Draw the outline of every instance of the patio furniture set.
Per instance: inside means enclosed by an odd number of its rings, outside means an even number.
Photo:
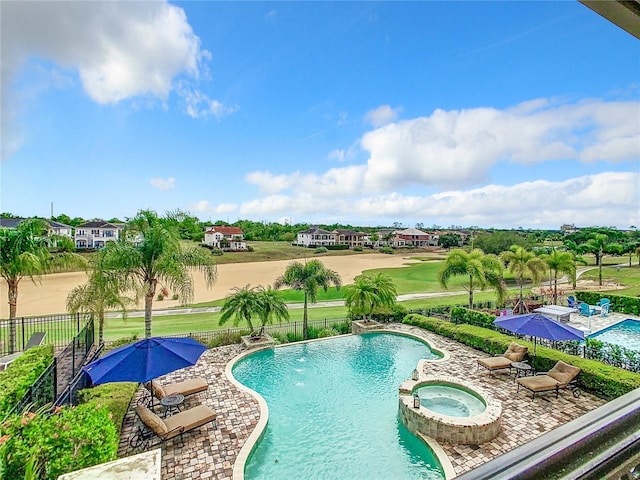
[[[522,387],[530,391],[534,401],[536,393],[555,392],[557,399],[560,389],[570,389],[575,397],[579,397],[581,393],[577,385],[577,377],[581,369],[559,360],[550,371],[544,372],[536,372],[530,364],[524,359],[528,351],[528,347],[512,342],[505,353],[491,357],[477,359],[477,364],[489,370],[490,375],[495,371],[509,369],[509,375],[514,374],[514,381],[518,384],[517,391]]]

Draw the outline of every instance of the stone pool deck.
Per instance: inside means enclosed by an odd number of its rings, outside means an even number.
[[[450,352],[450,362],[425,364],[425,373],[459,377],[490,392],[503,403],[502,431],[493,441],[479,445],[456,445],[440,444],[448,456],[457,475],[467,471],[539,436],[606,403],[605,401],[585,392],[577,399],[568,391],[561,391],[558,399],[552,394],[539,395],[533,402],[530,394],[521,389],[518,394],[516,384],[506,371],[490,375],[487,370],[477,367],[476,359],[487,355],[471,348],[417,328],[400,324],[387,325],[390,330],[409,333],[425,338],[433,347]],[[240,450],[257,424],[260,416],[258,401],[232,384],[224,375],[226,363],[246,349],[238,345],[208,349],[195,366],[172,373],[161,379],[162,384],[199,376],[208,379],[210,386],[207,391],[185,401],[186,408],[203,402],[218,413],[218,429],[210,423],[184,435],[184,442],[180,442],[179,437],[159,445],[162,449],[162,478],[179,480],[196,479],[232,479],[233,466]],[[140,452],[129,448],[128,441],[135,431],[136,423],[133,407],[142,393],[141,386],[124,421],[119,452],[120,458]]]

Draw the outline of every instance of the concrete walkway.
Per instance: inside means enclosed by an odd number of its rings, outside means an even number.
[[[440,365],[426,364],[425,371],[463,378],[491,393],[503,403],[502,432],[494,441],[480,445],[441,445],[449,457],[457,474],[465,472],[545,433],[604,404],[602,400],[584,391],[577,400],[569,391],[563,391],[557,400],[554,395],[543,395],[533,400],[522,389],[518,394],[514,380],[505,373],[490,374],[484,369],[478,369],[476,359],[487,356],[486,354],[420,329],[400,324],[391,324],[390,329],[414,334],[426,339],[434,346],[451,354],[451,360]],[[184,443],[177,439],[162,444],[162,478],[179,480],[194,479],[210,479],[231,480],[233,466],[239,451],[257,424],[260,414],[258,403],[254,398],[235,387],[224,375],[226,363],[244,350],[238,344],[209,350],[204,354],[196,365],[167,375],[161,382],[172,382],[197,376],[206,377],[211,387],[198,398],[188,398],[186,408],[203,402],[218,413],[218,429],[209,424],[184,435]],[[124,419],[119,456],[126,456],[137,453],[129,447],[128,440],[135,431],[135,415],[131,409]],[[143,392],[140,388],[137,397]]]

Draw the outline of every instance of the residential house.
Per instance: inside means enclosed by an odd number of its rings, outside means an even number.
[[[316,227],[311,227],[308,229],[297,233],[297,240],[295,245],[307,247],[311,248],[316,247],[334,245],[336,244],[336,233]]]
[[[419,247],[438,246],[439,235],[434,233],[429,233],[413,228],[407,229],[395,232],[400,239],[404,240],[407,246]]]
[[[566,235],[576,233],[579,229],[574,226],[576,225],[572,224],[563,224],[561,227],[561,232]]]
[[[370,244],[370,240],[368,235],[363,232],[357,232],[353,230],[343,229],[336,229],[332,232],[335,236],[335,243],[339,245],[347,245],[349,249],[353,249],[355,247],[363,247],[368,244]]]
[[[117,241],[120,233],[121,227],[105,221],[99,220],[94,220],[78,225],[75,229],[75,236],[74,234],[76,248],[80,249],[87,248],[101,248],[105,246],[107,242],[113,241]]]
[[[50,220],[44,219],[42,220],[48,224],[48,234],[51,235],[65,236],[68,237],[73,238],[73,227],[62,223]],[[9,228],[15,228],[26,219],[22,218],[0,218],[0,227]]]
[[[239,227],[227,226],[212,226],[205,230],[204,240],[204,244],[210,247],[228,251],[238,251],[247,250],[247,246],[244,240],[244,233]]]

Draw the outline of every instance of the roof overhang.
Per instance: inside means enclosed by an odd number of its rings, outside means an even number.
[[[640,40],[640,0],[578,0],[583,4],[589,8]]]

